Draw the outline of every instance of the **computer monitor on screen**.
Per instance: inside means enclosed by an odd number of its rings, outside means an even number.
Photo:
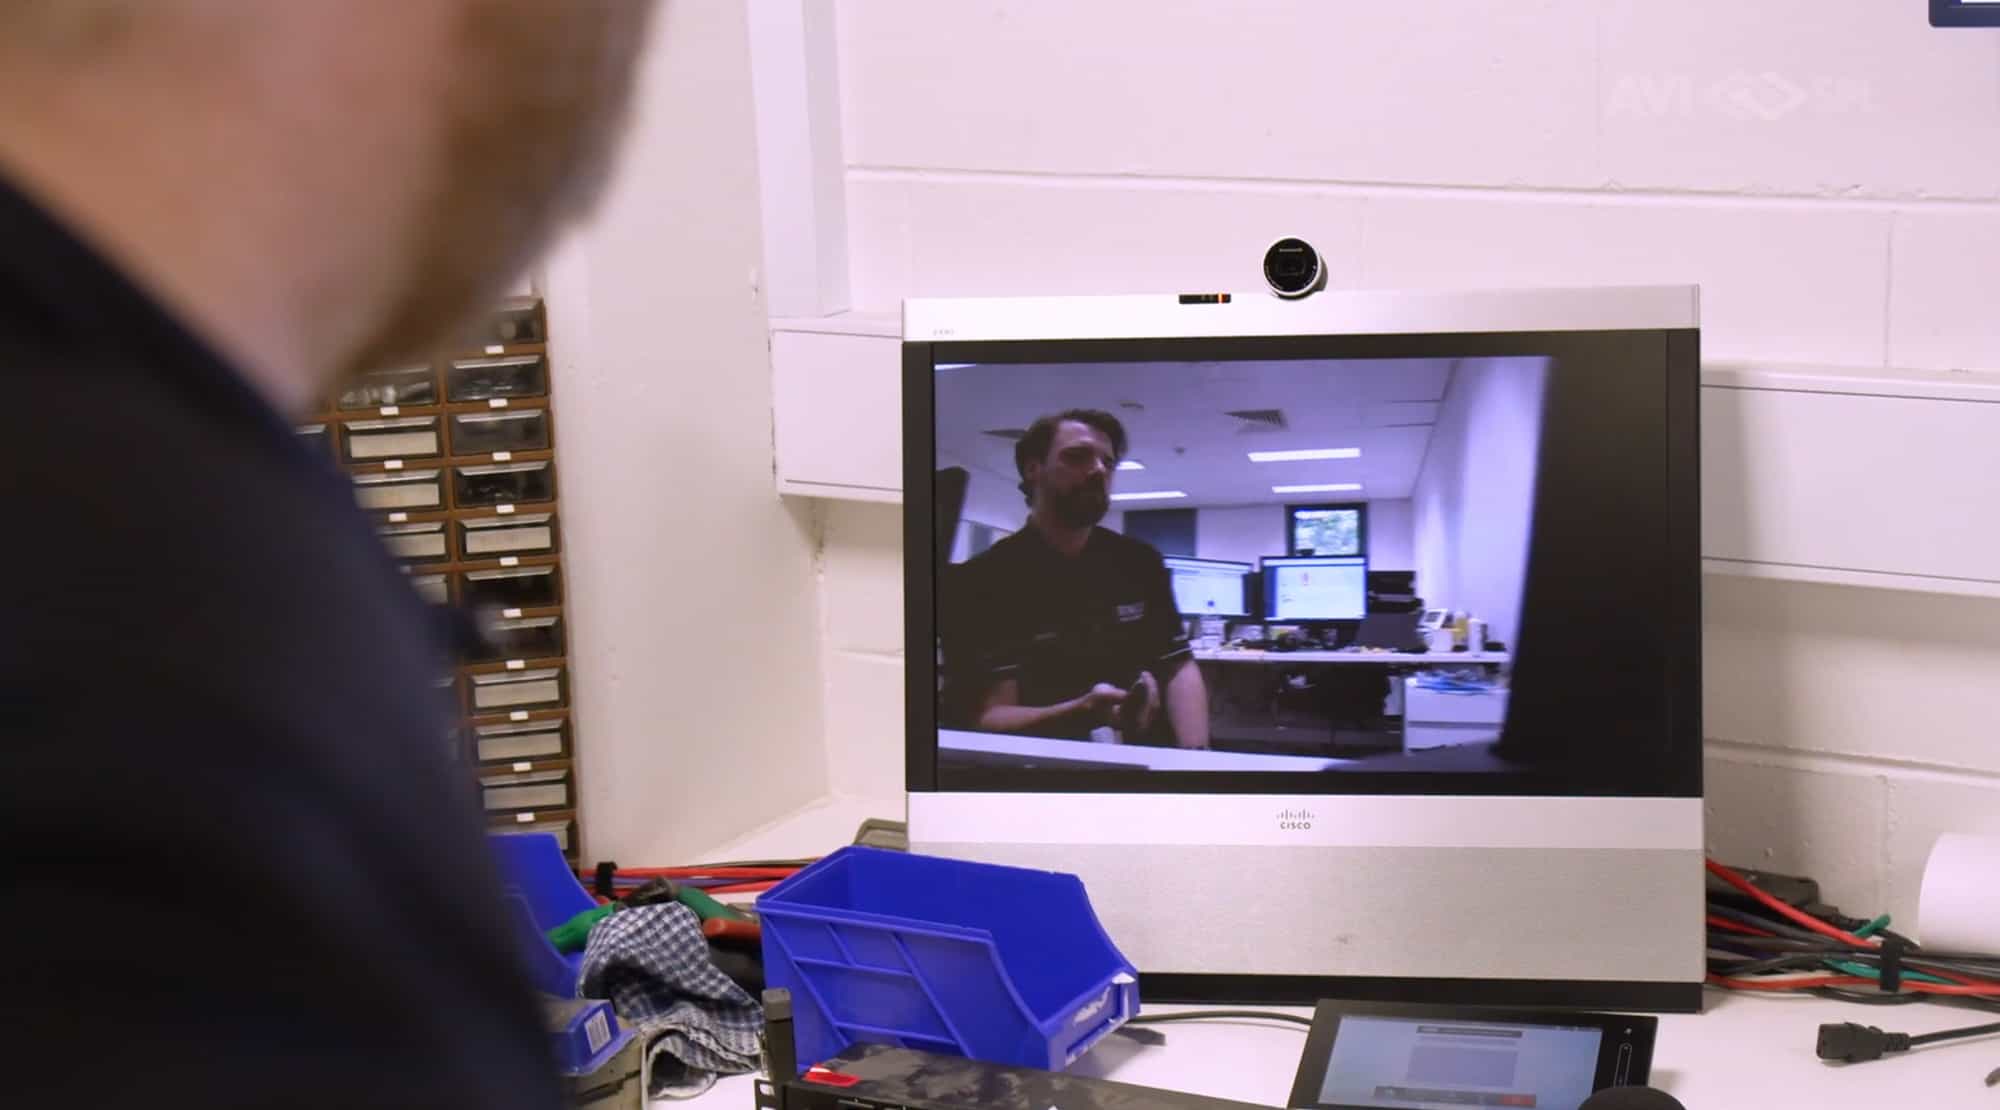
[[[1251,564],[1170,556],[1162,560],[1171,577],[1171,584],[1178,612],[1185,617],[1245,618],[1249,615],[1247,580],[1253,568]]]
[[[1278,624],[1361,620],[1367,612],[1367,561],[1365,557],[1267,557],[1262,560],[1266,621]]]
[[[1336,994],[1666,1010],[1697,1009],[1703,976],[1697,301],[1692,287],[1460,293],[1322,293],[1293,302],[1260,294],[908,301],[904,309],[907,781],[911,846],[921,851],[1080,874],[1107,931],[1141,970],[1141,992],[1154,999],[1300,1001]],[[1424,603],[1484,630],[1478,644],[1370,634],[1331,650],[1269,627],[1363,619],[1370,573],[1417,585]],[[1261,633],[1191,644],[1186,614],[1224,609],[1231,599],[1254,601]],[[961,523],[940,539],[932,484],[962,471]],[[1261,565],[1262,592],[1245,599],[1205,564]],[[1164,556],[1147,537],[1204,553],[1203,561]]]

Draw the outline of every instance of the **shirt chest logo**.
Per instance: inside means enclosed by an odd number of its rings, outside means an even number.
[[[1144,601],[1118,605],[1116,611],[1119,623],[1131,623],[1144,619],[1146,607]]]

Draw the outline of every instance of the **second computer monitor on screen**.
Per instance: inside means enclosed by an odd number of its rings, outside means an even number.
[[[1366,558],[1358,556],[1330,557],[1266,557],[1262,562],[1265,597],[1265,619],[1271,623],[1346,621],[1360,620],[1366,613]]]

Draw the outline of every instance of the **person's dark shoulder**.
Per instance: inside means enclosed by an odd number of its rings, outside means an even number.
[[[315,1060],[318,1095],[300,1104],[379,1105],[386,1089],[432,1106],[554,1106],[543,1034],[504,919],[468,771],[448,758],[450,715],[430,686],[446,648],[426,609],[388,558],[329,458],[316,460],[275,417],[200,368],[26,326],[0,312],[1,441],[9,444],[10,504],[34,540],[0,545],[0,724],[5,738],[0,807],[20,841],[37,845],[4,869],[23,903],[57,904],[81,874],[126,874],[135,859],[149,861],[100,911],[82,915],[12,988],[15,1004],[64,998],[116,997],[77,1046],[106,1037],[130,1047],[154,1091],[220,1091],[224,1075],[251,1088],[281,1082],[259,1061]],[[228,935],[226,967],[191,958]],[[55,1052],[69,1026],[49,1026],[37,1043]],[[176,1031],[199,1027],[210,1037],[197,1050]]]
[[[961,581],[975,587],[1010,581],[1026,571],[1034,557],[1033,542],[1025,527],[1001,538],[986,549],[957,566],[955,570]]]
[[[1164,557],[1151,543],[1109,529],[1098,527],[1091,542],[1103,545],[1107,558],[1124,569],[1164,572]]]

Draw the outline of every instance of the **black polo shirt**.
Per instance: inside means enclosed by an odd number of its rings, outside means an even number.
[[[1100,682],[1129,689],[1142,672],[1151,671],[1162,684],[1191,653],[1162,556],[1150,545],[1103,528],[1094,529],[1081,552],[1074,559],[1058,552],[1031,523],[952,571],[940,609],[946,675],[970,705],[994,682],[1010,677],[1018,681],[1022,706],[1049,706],[1082,695]],[[1062,738],[1088,738],[1089,724],[1079,720],[1037,731]]]
[[[143,293],[23,197],[0,184],[0,429],[6,522],[0,536],[0,907],[14,944],[0,1010],[15,1066],[0,1084],[10,1105],[154,1103],[173,1106],[549,1108],[562,1104],[548,1041],[508,926],[467,768],[451,761],[445,737],[453,721],[431,685],[447,654],[438,624],[387,556],[344,479],[214,353]]]

